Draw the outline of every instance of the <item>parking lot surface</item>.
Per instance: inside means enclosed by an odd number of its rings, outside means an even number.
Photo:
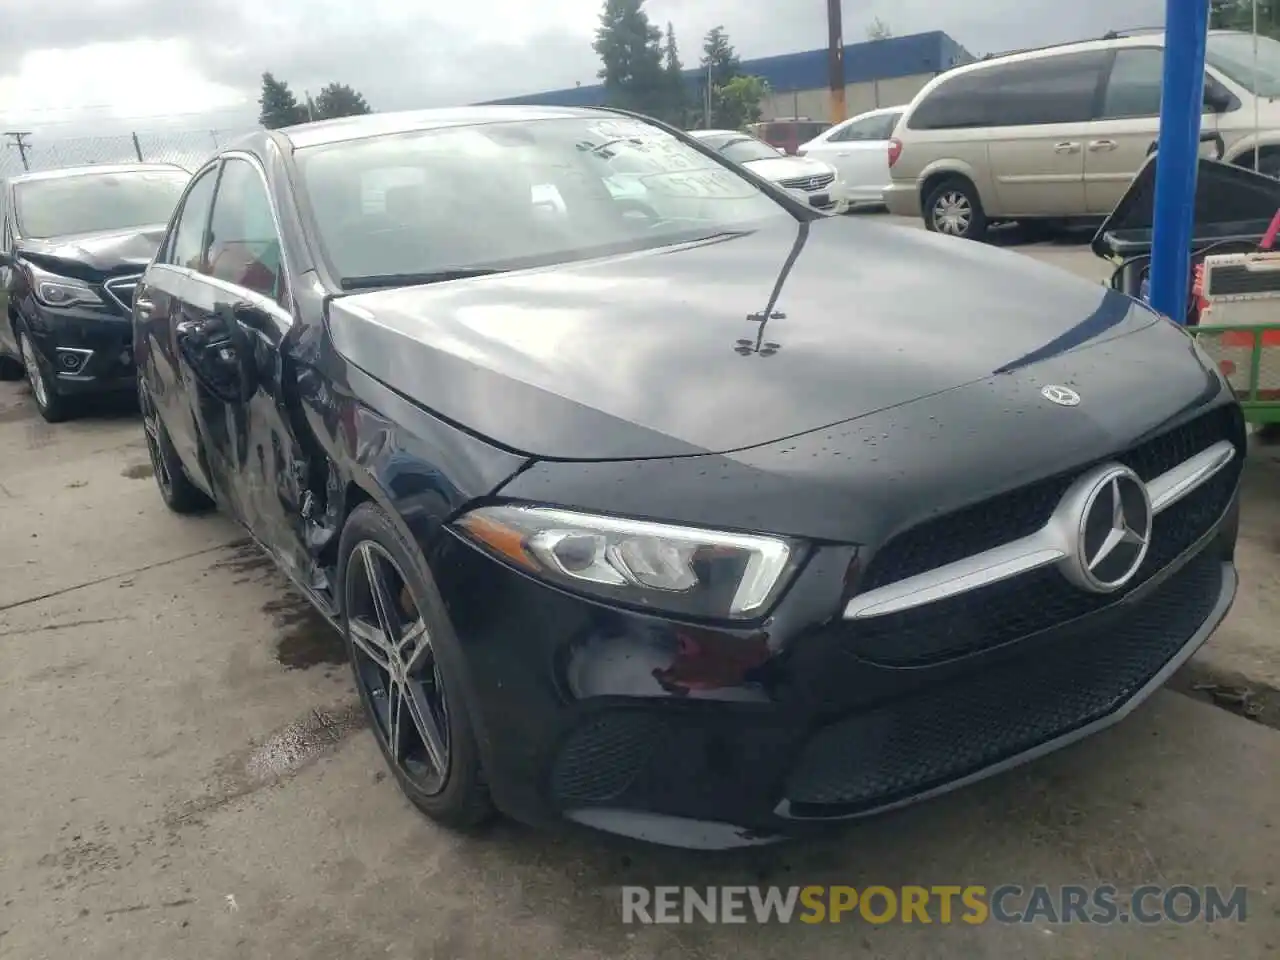
[[[501,821],[472,837],[442,831],[417,814],[384,777],[381,759],[363,723],[338,638],[222,516],[183,520],[166,512],[154,487],[140,426],[127,408],[52,427],[41,421],[23,387],[1,384],[0,400],[0,957],[154,960],[248,958],[483,960],[487,958],[805,958],[1266,957],[1280,954],[1280,740],[1267,688],[1280,682],[1280,458],[1262,447],[1247,468],[1240,564],[1243,590],[1226,625],[1174,685],[1110,731],[1042,761],[947,797],[809,842],[714,856],[652,848],[570,830],[546,834]],[[819,884],[873,885],[1006,884],[1247,886],[1246,922],[1180,925],[910,924],[628,926],[621,922],[622,885]],[[1099,280],[1108,271],[1079,246],[1058,244],[1015,248]]]

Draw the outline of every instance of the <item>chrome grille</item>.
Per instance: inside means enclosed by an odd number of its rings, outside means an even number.
[[[106,293],[113,302],[117,304],[126,315],[131,315],[135,289],[141,280],[142,274],[114,278],[105,282],[103,286]]]
[[[791,178],[778,181],[780,186],[790,189],[798,189],[810,192],[829,186],[834,180],[834,173],[828,173],[795,178]]]

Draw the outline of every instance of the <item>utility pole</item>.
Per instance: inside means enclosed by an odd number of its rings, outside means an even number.
[[[830,104],[832,124],[837,124],[846,119],[845,79],[843,59],[842,19],[841,0],[827,0],[827,10],[829,34],[828,55]]]
[[[11,147],[16,146],[19,151],[24,171],[30,171],[27,150],[30,144],[25,141],[26,138],[32,135],[30,131],[7,131],[2,134],[13,141],[7,145]]]

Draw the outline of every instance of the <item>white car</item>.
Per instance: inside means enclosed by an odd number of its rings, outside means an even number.
[[[785,155],[778,149],[745,133],[726,130],[696,130],[688,133],[728,159],[742,165],[758,176],[785,188],[814,208],[830,212],[843,209],[836,191],[836,169],[830,165],[812,158]]]
[[[888,142],[906,107],[901,105],[874,110],[858,115],[828,129],[799,148],[798,155],[818,159],[831,165],[838,173],[837,199],[852,203],[882,204],[884,191],[891,181],[888,159]]]

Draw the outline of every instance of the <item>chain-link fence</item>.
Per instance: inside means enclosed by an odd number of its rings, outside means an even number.
[[[5,137],[8,145],[0,150],[0,179],[22,173],[25,169],[33,172],[89,164],[106,164],[143,161],[176,163],[192,171],[212,154],[249,130],[238,129],[154,133],[139,132],[121,135],[59,139],[35,134],[21,137],[21,147],[13,136]]]

